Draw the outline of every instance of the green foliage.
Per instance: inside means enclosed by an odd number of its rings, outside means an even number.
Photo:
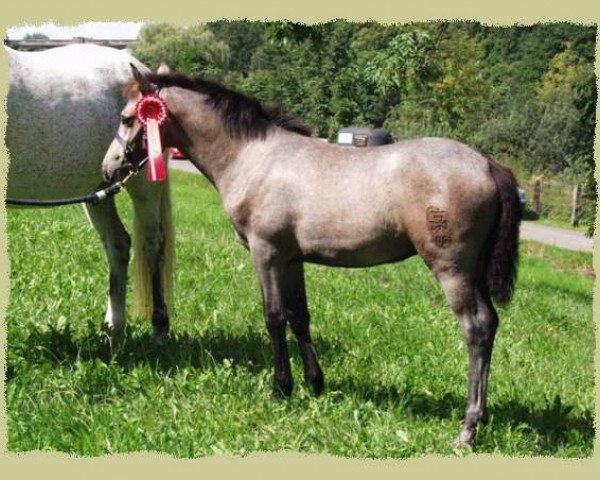
[[[597,194],[597,184],[594,174],[595,169],[594,152],[594,130],[596,122],[596,107],[597,99],[596,76],[592,68],[587,68],[579,78],[575,86],[573,102],[577,110],[577,120],[570,125],[569,136],[570,142],[570,152],[569,162],[571,169],[577,172],[583,172],[583,192],[582,197],[586,206],[582,211],[582,217],[580,223],[588,227],[588,235],[593,235],[595,226]]]
[[[399,132],[403,132],[403,136],[444,135],[466,140],[472,132],[473,125],[482,119],[485,107],[485,103],[491,95],[491,85],[482,77],[480,65],[481,48],[479,40],[469,36],[461,27],[442,25],[437,28],[435,42],[430,45],[427,54],[421,55],[423,79],[406,97],[402,102],[390,112],[386,126]]]
[[[417,29],[412,31],[402,32],[393,37],[385,49],[375,52],[372,59],[368,62],[365,68],[365,78],[374,84],[383,96],[387,96],[395,90],[403,97],[422,91],[424,87],[435,75],[435,68],[429,60],[433,49],[433,43],[427,32]]]
[[[229,49],[229,59],[228,70],[246,74],[250,68],[253,52],[262,44],[264,32],[266,27],[264,23],[259,22],[222,20],[222,21],[211,22],[206,25],[209,30],[212,31],[217,40],[228,45]]]
[[[479,26],[473,24],[475,35],[481,38],[484,50],[484,55],[482,59],[486,71],[495,85],[512,89],[516,88],[527,89],[539,81],[548,68],[550,60],[558,53],[563,50],[565,42],[571,42],[576,54],[590,64],[594,59],[596,28],[566,23],[549,23],[530,26],[497,27]]]
[[[145,24],[140,31],[138,40],[132,47],[133,54],[152,69],[157,69],[161,62],[166,62],[172,69],[185,74],[199,74],[211,76],[217,76],[228,67],[230,51],[229,46],[225,43],[216,39],[214,34],[205,26],[199,25],[184,27],[163,23]]]

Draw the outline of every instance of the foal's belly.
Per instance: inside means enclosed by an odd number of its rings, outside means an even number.
[[[386,236],[361,242],[350,236],[346,238],[323,238],[315,240],[306,241],[300,244],[303,258],[307,262],[331,266],[356,268],[373,266],[402,260],[416,254],[416,250],[407,237],[398,237]]]

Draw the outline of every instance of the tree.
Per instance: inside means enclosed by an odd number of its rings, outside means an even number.
[[[213,33],[204,26],[200,25],[182,27],[164,23],[145,24],[140,31],[138,41],[133,44],[132,49],[133,54],[152,69],[157,69],[161,62],[165,62],[176,71],[187,74],[206,75],[216,77],[221,76],[227,69],[230,54],[229,47],[223,42],[216,39]]]
[[[593,136],[595,117],[595,88],[589,89],[590,79],[594,78],[592,66],[574,52],[571,42],[567,42],[562,50],[553,57],[537,88],[537,107],[539,111],[539,120],[530,138],[529,149],[532,159],[538,166],[554,172],[562,171],[568,168],[574,175],[581,175],[593,168]]]
[[[244,75],[248,73],[253,53],[263,43],[263,37],[266,27],[264,23],[258,22],[221,20],[223,21],[210,22],[206,25],[208,29],[214,33],[216,39],[228,45],[230,53],[229,70]]]
[[[482,73],[481,61],[482,48],[478,39],[468,34],[464,26],[441,23],[432,25],[416,25],[417,31],[397,35],[389,45],[397,43],[395,56],[397,64],[390,69],[391,62],[382,61],[388,70],[394,72],[398,79],[396,85],[400,94],[400,101],[389,111],[385,124],[387,128],[396,132],[400,138],[429,135],[438,135],[449,136],[467,141],[480,126],[485,116],[487,102],[491,94],[491,86]]]
[[[24,34],[23,40],[26,41],[40,41],[49,40],[50,38],[46,35],[41,33],[35,32],[33,33],[29,33],[25,35]]]

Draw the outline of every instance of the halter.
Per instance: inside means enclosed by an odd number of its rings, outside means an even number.
[[[143,94],[136,104],[135,109],[135,117],[141,125],[143,129],[143,148],[146,148],[148,154],[145,160],[149,162],[148,171],[148,181],[152,182],[166,179],[166,167],[162,152],[163,151],[161,141],[160,127],[167,119],[169,115],[168,108],[164,100],[159,96],[160,88],[156,88],[152,92]],[[138,139],[139,131],[129,142],[116,131],[114,139],[120,144],[123,149],[124,165],[130,168],[135,167],[139,170],[139,164],[136,166],[130,158],[136,148],[135,144]]]
[[[135,151],[134,143],[139,133],[130,141],[128,141],[121,136],[117,131],[114,137],[117,141],[123,148],[123,153],[125,160],[128,164],[133,166],[133,162],[131,161],[129,157]]]

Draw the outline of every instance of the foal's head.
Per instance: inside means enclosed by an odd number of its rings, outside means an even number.
[[[121,179],[145,157],[145,153],[143,138],[143,127],[136,117],[136,106],[139,100],[145,95],[158,92],[156,86],[151,84],[139,70],[132,64],[134,79],[124,87],[123,93],[127,103],[121,112],[119,126],[113,141],[105,155],[102,165],[103,175],[106,181],[116,181]]]

